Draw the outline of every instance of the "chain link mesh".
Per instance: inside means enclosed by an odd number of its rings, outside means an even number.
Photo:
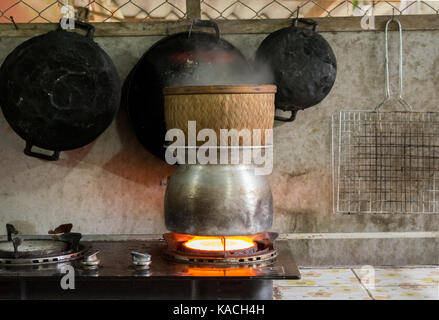
[[[424,1],[418,0],[385,1],[359,0],[210,0],[200,0],[201,12],[201,19],[276,19],[297,17],[328,17],[351,16],[362,16],[369,13],[372,8],[375,15],[428,14],[439,14],[439,0]],[[179,20],[187,18],[186,9],[186,0],[0,0],[0,23],[12,23],[57,22],[65,14],[67,7],[78,19],[93,22],[145,21],[154,20]]]
[[[153,20],[178,20],[186,18],[186,0],[0,0],[0,23],[9,23],[15,21],[16,23],[53,22],[57,22],[70,11],[77,18],[91,22],[112,22],[129,21],[133,22]]]
[[[373,1],[369,0],[365,1],[337,0],[305,0],[301,1],[289,0],[268,0],[264,1],[250,0],[201,0],[202,19],[223,19],[227,20],[236,19],[277,19],[297,17],[319,17],[362,16],[369,13],[372,8],[375,15],[381,15],[422,14],[439,14],[439,0],[427,1],[414,0],[390,1]]]

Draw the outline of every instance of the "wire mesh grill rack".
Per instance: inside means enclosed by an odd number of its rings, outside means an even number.
[[[439,213],[439,113],[431,112],[384,112],[342,111],[332,116],[333,143],[332,161],[334,180],[334,211],[340,213]]]
[[[90,22],[118,22],[122,21],[135,22],[145,22],[151,20],[181,20],[191,18],[216,19],[277,19],[298,17],[322,17],[363,16],[372,12],[376,15],[428,14],[439,14],[439,0],[403,0],[399,1],[363,0],[0,0],[0,23],[11,23],[58,22],[61,17],[66,14],[66,6],[69,6],[77,17],[81,17]],[[195,8],[196,16],[188,17],[188,7]]]

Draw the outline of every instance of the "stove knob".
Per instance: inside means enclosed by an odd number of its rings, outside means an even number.
[[[133,251],[131,252],[132,258],[132,262],[136,269],[148,269],[151,263],[151,255],[150,255],[146,253],[141,253],[139,252]]]
[[[89,252],[84,256],[84,258],[81,263],[83,269],[89,270],[93,270],[98,269],[100,264],[100,260],[98,259],[97,254],[101,252],[98,250],[94,250]]]

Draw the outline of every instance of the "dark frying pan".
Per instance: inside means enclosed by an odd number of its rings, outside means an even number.
[[[25,154],[48,160],[57,160],[61,151],[79,148],[95,140],[110,124],[116,115],[120,102],[120,80],[114,64],[108,55],[93,41],[94,29],[91,25],[75,21],[75,26],[88,32],[84,35],[63,30],[60,24],[57,30],[25,41],[10,53],[0,68],[0,104],[5,118],[16,133],[26,141]],[[32,151],[33,146],[53,151],[52,155]]]
[[[276,108],[285,111],[291,111],[290,118],[276,117],[276,120],[287,121],[293,121],[297,111],[316,105],[328,95],[336,79],[337,67],[336,58],[330,45],[317,31],[317,23],[309,19],[294,19],[291,27],[284,28],[272,33],[265,38],[259,47],[256,54],[256,64],[267,66],[272,70],[277,88],[275,100]],[[298,22],[312,27],[311,28],[299,27]]]

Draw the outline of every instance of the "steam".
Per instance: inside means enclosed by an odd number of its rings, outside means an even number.
[[[267,65],[259,63],[248,63],[241,60],[237,63],[222,63],[201,61],[196,57],[193,59],[187,59],[179,71],[169,75],[166,85],[171,87],[176,86],[218,85],[259,85],[274,84],[274,76],[271,68]]]

